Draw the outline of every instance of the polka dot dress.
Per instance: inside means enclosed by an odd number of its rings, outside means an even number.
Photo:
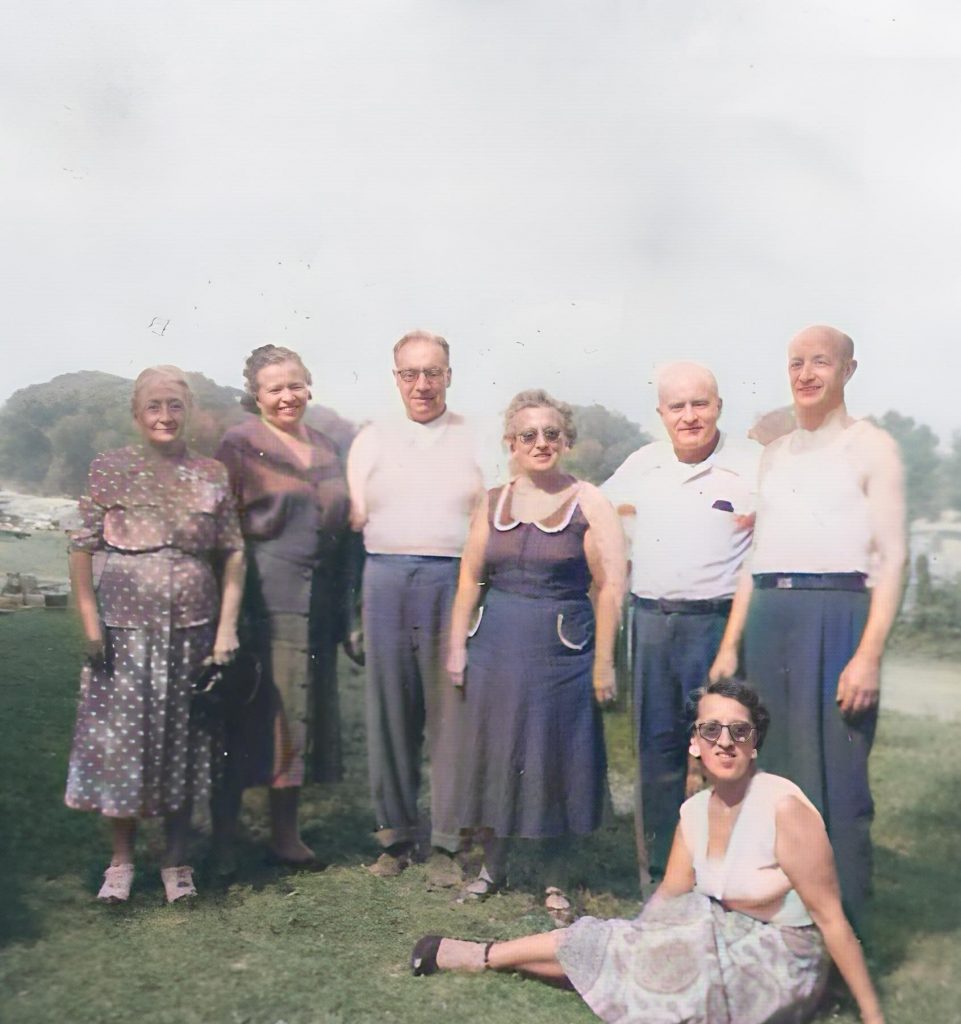
[[[242,548],[236,513],[222,464],[189,453],[173,458],[150,457],[137,446],[100,455],[91,466],[88,494],[80,501],[82,526],[71,535],[71,550],[89,551],[94,557],[96,592],[105,635],[104,663],[83,667],[80,700],[70,757],[65,801],[72,808],[98,811],[110,817],[144,817],[174,813],[208,792],[211,766],[211,738],[203,724],[190,715],[190,678],[213,648],[219,602],[217,580],[210,561],[214,553]]]

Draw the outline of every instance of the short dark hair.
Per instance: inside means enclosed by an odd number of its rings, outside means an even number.
[[[259,389],[258,378],[259,372],[268,366],[281,364],[287,362],[294,362],[300,365],[304,372],[304,378],[309,387],[312,383],[311,374],[298,353],[288,348],[271,344],[266,344],[253,350],[246,361],[243,373],[245,380],[245,393],[239,402],[246,411],[255,413],[259,412],[256,397]]]
[[[709,695],[715,695],[735,700],[749,710],[751,721],[757,732],[755,747],[760,751],[770,723],[770,714],[755,690],[739,677],[726,677],[691,691],[688,696],[685,709],[689,727],[692,732],[697,718],[700,700]]]

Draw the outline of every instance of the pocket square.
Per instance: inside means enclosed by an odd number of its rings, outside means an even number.
[[[713,502],[712,508],[722,511],[734,513],[734,506],[728,501],[723,499],[719,499]]]

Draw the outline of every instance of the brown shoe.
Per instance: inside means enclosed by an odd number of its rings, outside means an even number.
[[[373,864],[369,865],[367,869],[373,876],[384,878],[397,877],[409,866],[411,858],[410,851],[404,851],[395,854],[385,850]]]
[[[434,889],[455,887],[461,885],[464,880],[464,872],[453,856],[440,851],[435,850],[425,864],[428,888]]]

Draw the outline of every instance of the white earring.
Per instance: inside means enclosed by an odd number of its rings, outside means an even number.
[[[756,759],[758,755],[758,752],[756,748],[753,748],[751,754],[752,759]]]

